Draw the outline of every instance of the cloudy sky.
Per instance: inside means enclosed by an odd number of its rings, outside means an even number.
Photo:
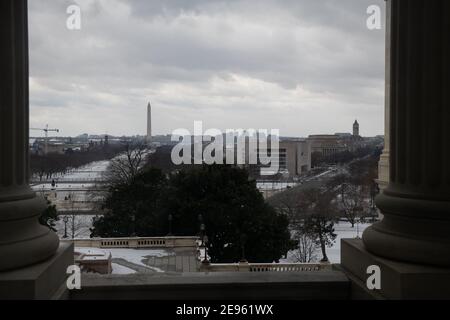
[[[33,0],[29,2],[31,127],[58,127],[64,136],[83,134],[144,135],[146,131],[146,108],[148,101],[152,101],[154,134],[168,134],[179,127],[193,130],[193,121],[202,120],[206,128],[253,128],[280,129],[283,136],[304,136],[321,133],[349,132],[356,117],[360,121],[362,134],[366,136],[383,134],[384,74],[384,17],[381,30],[369,30],[366,25],[368,5],[379,5],[384,10],[384,0],[105,0]],[[75,3],[81,7],[81,30],[70,30],[66,28],[67,7]]]

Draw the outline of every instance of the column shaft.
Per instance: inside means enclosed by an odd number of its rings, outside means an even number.
[[[0,271],[26,266],[46,259],[54,253],[58,246],[58,240],[55,234],[48,229],[39,225],[38,218],[45,208],[45,203],[42,199],[38,199],[28,184],[29,168],[28,164],[29,132],[28,41],[27,6],[27,0],[1,0],[0,6],[0,151]]]
[[[392,26],[391,35],[390,102],[390,184],[384,192],[377,200],[378,205],[384,216],[384,220],[366,231],[363,238],[367,249],[375,254],[390,258],[414,263],[444,266],[450,266],[450,110],[449,102],[450,88],[450,2],[443,0],[391,0]]]

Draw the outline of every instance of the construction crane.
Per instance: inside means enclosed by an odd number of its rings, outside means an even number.
[[[58,129],[49,129],[49,127],[47,123],[46,128],[43,129],[39,128],[30,128],[30,130],[38,131],[42,131],[45,133],[44,148],[44,154],[47,155],[48,153],[48,133],[50,132],[54,132],[59,133],[60,130]]]

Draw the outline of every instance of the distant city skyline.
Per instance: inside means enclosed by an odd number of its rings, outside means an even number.
[[[206,128],[229,129],[247,128],[264,129],[280,129],[282,136],[305,137],[309,135],[352,131],[352,125],[355,119],[361,124],[361,136],[383,135],[384,131],[384,30],[367,30],[367,7],[374,4],[384,9],[384,1],[350,0],[339,2],[333,0],[309,1],[286,1],[263,0],[256,3],[244,0],[224,1],[215,0],[175,1],[76,0],[82,12],[82,29],[75,32],[65,28],[66,8],[74,1],[58,0],[36,0],[29,3],[30,19],[30,126],[40,128],[47,125],[61,129],[59,136],[75,136],[85,133],[101,135],[128,136],[147,134],[147,104],[152,103],[153,135],[170,134],[178,128],[192,129],[195,120],[203,121]]]

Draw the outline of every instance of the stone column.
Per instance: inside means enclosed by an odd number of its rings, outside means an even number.
[[[389,135],[390,127],[390,48],[391,14],[391,0],[386,0],[386,20],[385,24],[386,32],[386,45],[385,64],[386,68],[385,75],[385,143],[383,153],[380,158],[379,165],[379,174],[378,183],[381,190],[384,190],[387,186],[389,182],[389,161],[390,139],[390,133]]]
[[[45,260],[53,256],[57,249],[59,244],[57,236],[47,228],[42,226],[38,222],[38,217],[46,207],[44,200],[38,198],[28,185],[29,172],[28,167],[29,133],[28,41],[27,6],[27,0],[1,0],[0,5],[0,148],[0,271],[15,269],[31,265]]]
[[[446,0],[392,0],[391,7],[392,28],[391,32],[390,127],[390,182],[387,188],[377,200],[378,206],[384,215],[384,220],[367,229],[362,238],[367,250],[376,255],[390,259],[424,265],[450,267],[450,76],[450,2]]]

